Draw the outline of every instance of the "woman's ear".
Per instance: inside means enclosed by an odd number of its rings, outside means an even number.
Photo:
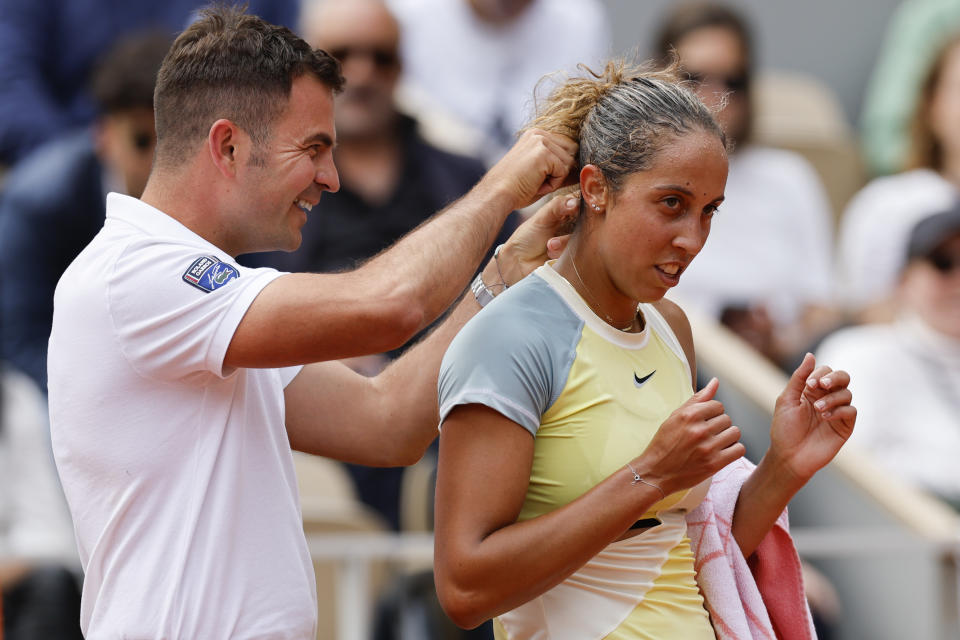
[[[591,164],[587,164],[580,171],[579,179],[584,208],[586,211],[599,212],[604,212],[607,206],[608,194],[605,180],[599,168],[595,165]]]

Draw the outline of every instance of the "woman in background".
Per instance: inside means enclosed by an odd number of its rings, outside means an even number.
[[[908,170],[898,174],[876,178],[855,195],[841,217],[838,250],[838,258],[844,302],[858,321],[891,321],[897,312],[894,295],[905,260],[911,228],[922,219],[950,207],[960,195],[960,118],[960,32],[945,41],[923,80],[912,124]]]

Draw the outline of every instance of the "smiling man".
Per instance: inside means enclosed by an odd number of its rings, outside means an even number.
[[[303,534],[291,453],[295,449],[370,465],[401,465],[416,461],[437,432],[436,384],[440,358],[453,334],[488,299],[545,259],[547,237],[574,207],[565,200],[545,207],[507,242],[473,289],[437,330],[376,378],[364,378],[334,360],[398,347],[447,308],[464,289],[507,214],[563,183],[577,145],[560,136],[531,131],[462,199],[356,271],[334,275],[285,273],[236,265],[237,254],[298,247],[302,228],[325,192],[338,190],[332,97],[343,85],[337,61],[283,29],[231,8],[208,11],[176,40],[159,71],[156,93],[157,150],[155,164],[141,200],[110,193],[105,226],[66,271],[57,288],[49,360],[49,392],[54,453],[73,518],[85,577],[80,624],[87,638],[307,638],[315,636],[316,607],[312,566]]]

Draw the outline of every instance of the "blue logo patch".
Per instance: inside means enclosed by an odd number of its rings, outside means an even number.
[[[214,257],[204,256],[194,261],[182,276],[184,281],[208,293],[216,290],[239,276],[239,272],[236,267],[224,263]]]

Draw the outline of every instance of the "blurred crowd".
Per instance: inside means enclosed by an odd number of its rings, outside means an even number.
[[[838,156],[843,137],[789,138],[775,123],[820,118],[831,109],[777,109],[833,96],[825,85],[774,71],[761,72],[751,17],[720,3],[674,3],[663,16],[651,16],[654,50],[639,53],[657,66],[678,58],[689,83],[717,115],[731,146],[726,196],[705,247],[672,295],[690,312],[716,318],[775,364],[790,371],[808,350],[835,368],[848,369],[859,419],[852,443],[915,484],[960,507],[960,329],[960,3],[950,0],[905,0],[892,16],[864,101],[859,153]],[[155,139],[152,110],[154,76],[171,40],[202,4],[197,0],[115,3],[102,0],[7,0],[0,10],[0,344],[4,368],[0,381],[0,582],[4,631],[7,639],[79,637],[78,561],[49,449],[45,409],[46,352],[56,280],[103,224],[106,192],[140,195],[149,173]],[[593,0],[250,0],[250,11],[292,29],[341,60],[348,85],[336,100],[338,192],[326,195],[308,222],[298,251],[245,257],[249,263],[292,271],[348,270],[382,250],[467,190],[505,149],[528,117],[536,92],[550,91],[550,72],[586,73],[614,54],[605,3]],[[349,469],[359,497],[379,514],[386,528],[401,529],[400,470]],[[397,353],[352,361],[356,370],[373,375]],[[501,232],[507,234],[525,215],[517,211]],[[849,158],[841,170],[823,160]]]

